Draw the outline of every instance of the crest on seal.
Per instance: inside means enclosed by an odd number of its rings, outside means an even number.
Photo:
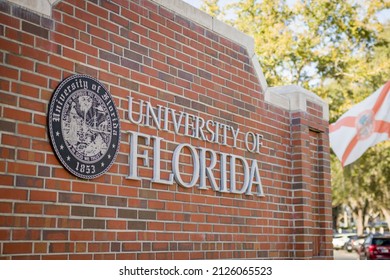
[[[53,96],[49,105],[48,124],[51,143],[57,156],[65,168],[75,176],[86,179],[90,179],[95,178],[105,173],[111,166],[114,162],[119,149],[120,139],[120,122],[117,110],[110,94],[103,85],[98,80],[86,75],[73,75],[62,81],[55,91]]]

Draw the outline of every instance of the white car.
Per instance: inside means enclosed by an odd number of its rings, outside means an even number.
[[[349,239],[349,237],[353,235],[354,234],[336,234],[338,235],[334,235],[333,238],[332,242],[334,250],[335,249],[343,249],[345,245]]]

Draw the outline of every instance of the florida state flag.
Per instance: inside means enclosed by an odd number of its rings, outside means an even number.
[[[390,80],[386,84],[364,100],[353,107],[339,118],[336,122],[330,125],[330,145],[344,167],[356,160],[370,147],[382,141],[390,139]]]

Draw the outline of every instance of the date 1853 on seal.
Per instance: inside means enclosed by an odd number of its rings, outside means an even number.
[[[110,94],[106,89],[98,80],[86,75],[73,75],[62,81],[54,93],[49,106],[48,124],[51,143],[57,156],[66,169],[77,177],[88,179],[95,178],[105,173],[111,166],[114,162],[119,149],[120,139],[120,122],[117,110]]]

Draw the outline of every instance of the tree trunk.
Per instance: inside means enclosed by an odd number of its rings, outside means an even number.
[[[363,199],[359,201],[354,201],[354,203],[350,205],[350,206],[352,210],[352,214],[354,218],[357,232],[358,235],[363,235],[364,231],[365,219],[365,217],[367,213],[368,204],[368,200],[367,199]]]
[[[354,217],[356,227],[357,231],[357,235],[363,235],[364,229],[364,213],[363,209],[359,208],[360,209],[355,209],[352,213]]]

